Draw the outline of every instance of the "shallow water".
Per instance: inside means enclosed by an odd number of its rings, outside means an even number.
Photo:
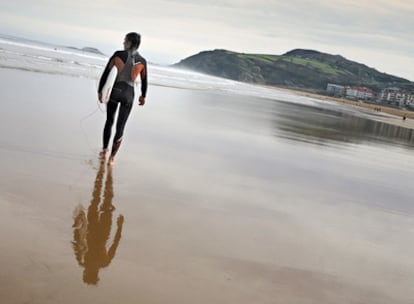
[[[0,225],[0,297],[4,303],[251,303],[413,303],[412,283],[414,279],[414,195],[412,191],[414,162],[413,131],[369,119],[366,114],[341,106],[294,103],[208,90],[193,90],[151,86],[146,107],[135,107],[126,128],[125,140],[113,169],[101,166],[97,158],[104,118],[95,101],[96,80],[0,69],[2,109],[0,123],[0,205],[2,209]]]

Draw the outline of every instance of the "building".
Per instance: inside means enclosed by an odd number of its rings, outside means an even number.
[[[378,101],[381,102],[392,104],[394,104],[398,106],[413,106],[414,104],[414,91],[405,90],[395,87],[391,87],[389,88],[383,89],[379,95]]]
[[[384,89],[380,92],[378,100],[381,102],[393,103],[396,102],[396,96],[400,89],[395,87],[390,87]]]
[[[364,87],[354,86],[354,87],[338,85],[336,84],[328,84],[326,90],[328,95],[335,96],[345,97],[349,99],[360,100],[372,100],[374,97],[374,93],[371,89]]]
[[[334,84],[330,84],[328,83],[326,91],[327,91],[328,95],[335,96],[341,96],[341,97],[345,95],[345,86]]]
[[[345,91],[345,97],[350,99],[361,100],[372,100],[374,96],[374,92],[370,89],[365,87],[360,87],[357,86],[353,87],[347,87]]]

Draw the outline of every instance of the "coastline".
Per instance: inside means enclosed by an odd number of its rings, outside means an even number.
[[[378,119],[378,120],[398,126],[406,128],[414,129],[414,112],[405,110],[388,107],[378,104],[378,105],[355,101],[347,99],[328,96],[307,92],[285,88],[277,87],[271,87],[294,94],[308,97],[325,101],[334,102],[364,109],[372,111],[373,115],[375,113],[384,113],[390,115],[389,117],[384,116]],[[405,114],[406,120],[401,119]]]

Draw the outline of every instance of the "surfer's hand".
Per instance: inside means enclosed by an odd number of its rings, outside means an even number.
[[[145,97],[141,96],[139,98],[139,105],[142,106],[145,104]]]
[[[101,104],[102,102],[102,94],[100,93],[98,93],[98,99]]]

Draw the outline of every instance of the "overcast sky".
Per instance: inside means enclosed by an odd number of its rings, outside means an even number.
[[[142,34],[142,45],[139,52],[150,61],[165,64],[174,63],[186,57],[202,51],[220,48],[249,53],[282,54],[294,48],[313,49],[342,56],[366,64],[380,71],[414,80],[414,0],[235,0],[214,0],[206,1],[184,0],[103,0],[99,1],[71,0],[13,0],[0,2],[0,33],[14,35],[53,43],[80,47],[87,46],[94,46],[109,54],[122,47],[122,42],[125,34],[130,31],[136,31]]]

